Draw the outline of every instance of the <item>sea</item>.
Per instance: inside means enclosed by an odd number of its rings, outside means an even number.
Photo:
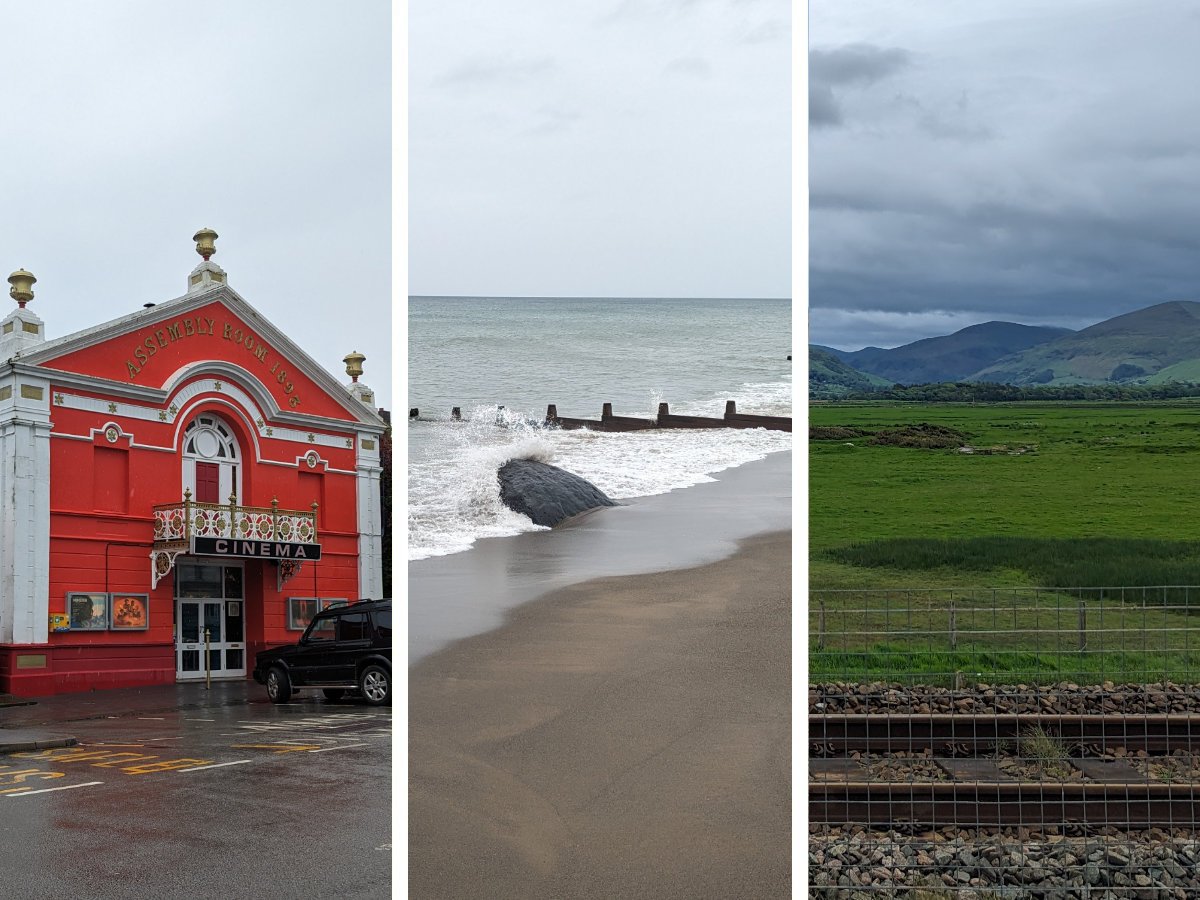
[[[619,503],[712,481],[715,474],[791,448],[791,434],[763,429],[674,430],[620,433],[549,429],[543,425],[548,404],[556,405],[559,416],[598,419],[604,402],[612,402],[615,415],[654,418],[660,402],[667,402],[672,413],[721,417],[727,400],[734,400],[740,413],[792,415],[791,301],[783,299],[514,298],[414,296],[408,304],[408,408],[419,411],[408,423],[408,544],[410,561],[467,552],[481,539],[542,530],[524,516],[507,509],[500,500],[497,470],[511,458],[545,461],[587,479]],[[461,410],[461,421],[450,417],[454,406]]]

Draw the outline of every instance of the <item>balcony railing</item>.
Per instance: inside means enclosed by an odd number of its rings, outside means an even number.
[[[235,496],[231,495],[229,504],[202,503],[191,500],[191,493],[188,489],[184,501],[153,506],[155,549],[161,551],[190,548],[192,537],[234,538],[243,540],[317,543],[317,528],[316,523],[318,504],[314,501],[309,511],[280,509],[277,500],[273,500],[270,507],[254,507],[237,505]]]

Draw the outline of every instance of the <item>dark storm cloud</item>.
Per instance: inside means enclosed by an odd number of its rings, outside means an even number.
[[[836,346],[893,346],[991,319],[1080,327],[1170,299],[1200,299],[1200,208],[1191,200],[1200,193],[1200,128],[1186,84],[1200,73],[1192,48],[1200,42],[1200,22],[1165,0],[1132,11],[1118,2],[1067,2],[1051,9],[1033,0],[962,5],[926,0],[910,11],[866,0],[856,12],[839,5],[814,6],[812,39],[826,48],[812,52],[810,179],[810,272],[811,340]]]
[[[910,53],[900,48],[885,48],[862,43],[840,47],[811,50],[809,54],[809,121],[813,127],[830,127],[842,125],[844,118],[834,89],[849,86],[869,86],[906,67],[910,62]]]
[[[809,55],[809,67],[810,77],[819,83],[829,85],[872,84],[900,70],[909,64],[910,54],[904,49],[892,47],[888,48],[859,43],[828,49],[813,49]]]
[[[812,127],[825,127],[841,125],[843,120],[831,87],[827,85],[818,85],[810,80],[809,93],[809,122]]]

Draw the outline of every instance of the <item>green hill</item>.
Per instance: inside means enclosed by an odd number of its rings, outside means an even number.
[[[834,398],[853,392],[861,392],[889,386],[892,382],[884,378],[859,371],[844,362],[827,349],[811,346],[809,353],[809,388],[810,398]]]
[[[969,326],[949,335],[928,338],[890,349],[870,347],[854,352],[839,351],[835,355],[856,369],[902,384],[916,384],[960,381],[1006,357],[1071,333],[1066,329],[1031,326],[1008,322],[992,321]]]
[[[1000,382],[1020,385],[1037,384],[1159,383],[1166,380],[1194,380],[1200,372],[1200,303],[1188,301],[1171,301],[1113,318],[1007,357],[970,375],[967,380]]]

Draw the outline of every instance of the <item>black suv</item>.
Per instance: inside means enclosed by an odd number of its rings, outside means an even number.
[[[276,703],[287,703],[296,687],[320,687],[327,699],[338,700],[348,691],[358,692],[373,706],[391,702],[391,600],[367,600],[323,610],[314,617],[297,644],[277,647],[257,653],[253,678],[266,686],[269,698]]]

